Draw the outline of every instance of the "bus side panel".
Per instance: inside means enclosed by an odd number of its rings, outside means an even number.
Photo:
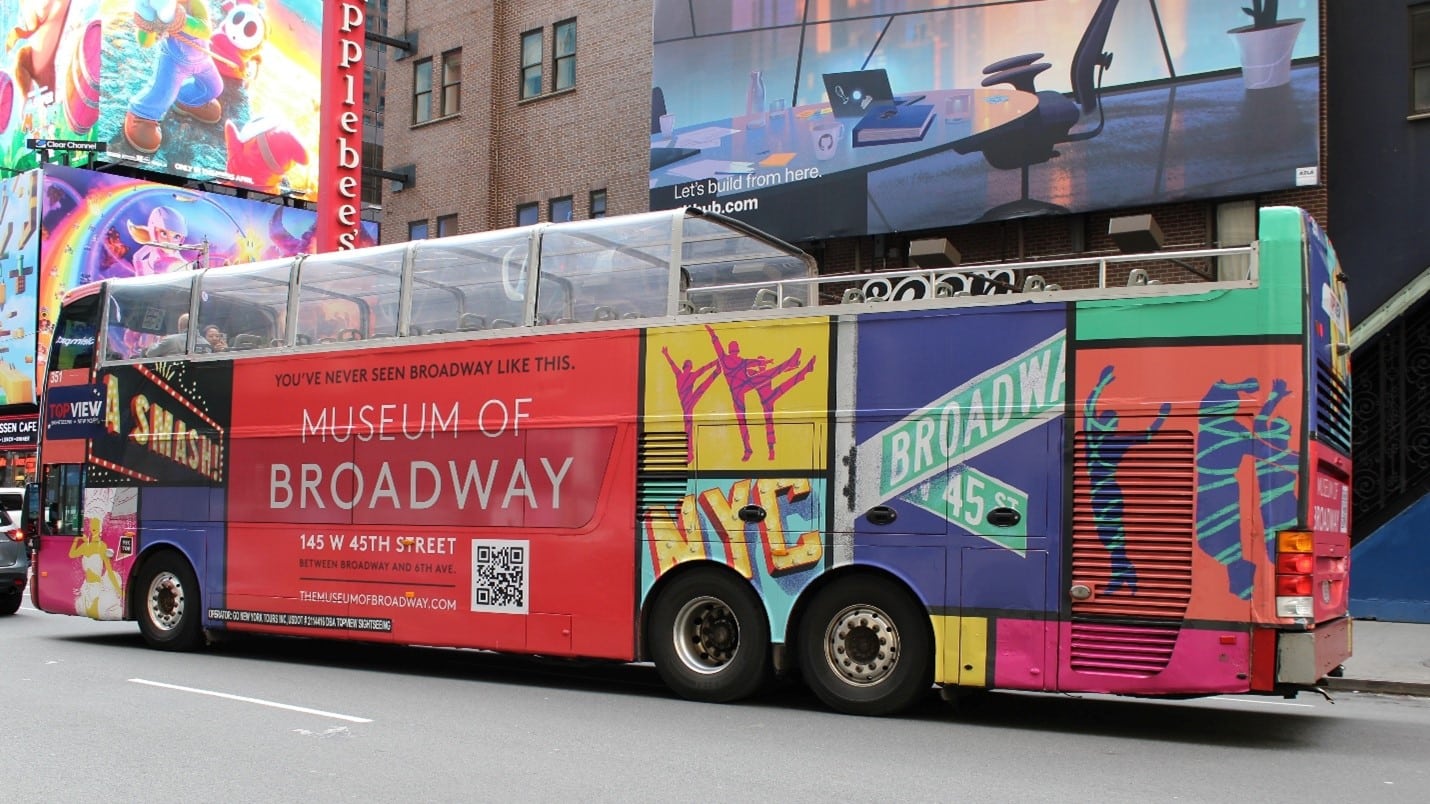
[[[851,342],[857,368],[853,419],[841,422],[840,443],[848,443],[855,457],[851,468],[836,464],[837,483],[855,489],[850,513],[836,518],[850,533],[853,563],[883,567],[912,585],[934,615],[940,638],[941,682],[983,686],[993,683],[998,654],[1027,665],[998,673],[1021,686],[1041,688],[1050,676],[1048,642],[1038,628],[997,632],[999,618],[1018,618],[1036,623],[1057,618],[1059,573],[1050,570],[1049,556],[1060,555],[1062,420],[1065,411],[1067,306],[1059,304],[1028,304],[1001,308],[864,315],[840,337]],[[881,506],[894,512],[894,521],[878,524],[866,514]]]
[[[830,500],[827,451],[831,377],[837,360],[828,319],[820,317],[766,322],[660,328],[648,331],[645,351],[642,437],[651,448],[642,464],[641,598],[646,599],[660,577],[684,561],[711,561],[725,564],[754,584],[770,618],[772,640],[783,643],[794,600],[829,564],[827,537]],[[739,509],[758,505],[766,515],[756,523],[740,519]]]
[[[633,657],[634,421],[637,409],[639,336],[628,330],[591,335],[474,341],[447,345],[351,350],[237,363],[230,515],[233,524],[226,565],[229,605],[257,612],[264,629],[432,644],[619,658]]]

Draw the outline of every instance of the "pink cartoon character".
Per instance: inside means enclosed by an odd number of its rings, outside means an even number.
[[[181,250],[187,233],[186,222],[180,214],[171,208],[160,206],[151,211],[146,225],[138,225],[131,221],[126,222],[131,239],[140,245],[131,260],[136,275],[160,274],[183,268],[188,264]]]
[[[307,150],[292,130],[274,120],[260,117],[249,121],[241,129],[231,120],[225,124],[225,140],[227,152],[227,171],[234,176],[247,178],[253,186],[272,192],[279,192],[290,189],[286,174],[297,164],[308,164],[309,158]]]
[[[238,81],[245,88],[256,78],[262,59],[261,51],[267,36],[268,31],[262,3],[237,2],[227,9],[226,15],[211,38],[211,48],[216,66],[223,77]]]

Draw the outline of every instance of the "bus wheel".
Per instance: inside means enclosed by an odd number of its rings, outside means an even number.
[[[770,653],[768,622],[761,602],[749,583],[726,573],[698,569],[673,580],[657,599],[650,623],[650,653],[664,682],[684,698],[710,702],[729,702],[753,695],[767,679]]]
[[[834,710],[861,715],[890,715],[905,709],[932,687],[932,646],[927,613],[912,597],[886,582],[865,576],[838,581],[818,592],[803,615],[798,651],[804,679],[818,697]]]
[[[166,551],[155,555],[144,563],[142,571],[138,576],[137,617],[142,635],[151,647],[166,650],[189,650],[199,647],[202,641],[200,592],[197,580],[186,559],[178,552]]]

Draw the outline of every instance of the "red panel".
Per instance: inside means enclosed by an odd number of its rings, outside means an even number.
[[[559,652],[561,643],[582,655],[628,658],[632,655],[635,581],[634,480],[639,337],[631,331],[592,336],[475,342],[434,348],[400,347],[237,362],[230,465],[227,609],[367,618],[354,635],[432,644]],[[539,646],[528,644],[528,614],[570,615],[570,635],[543,625]],[[490,550],[520,559],[491,577]],[[527,594],[484,599],[479,595],[493,587]],[[298,628],[332,628],[330,622],[298,620]]]
[[[1275,686],[1277,653],[1277,631],[1269,628],[1253,628],[1251,635],[1251,670],[1250,689],[1254,691],[1270,692]]]

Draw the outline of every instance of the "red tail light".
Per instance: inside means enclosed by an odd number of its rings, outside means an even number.
[[[1311,595],[1311,577],[1303,575],[1278,575],[1276,579],[1277,585],[1276,596],[1293,597],[1305,597]]]
[[[1277,556],[1277,565],[1276,570],[1278,574],[1299,575],[1311,575],[1314,570],[1314,556],[1302,553],[1282,553]]]

